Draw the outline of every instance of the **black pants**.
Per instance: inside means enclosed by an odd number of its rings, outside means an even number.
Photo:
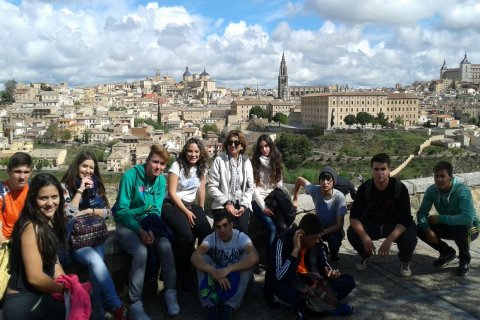
[[[3,305],[2,316],[3,320],[41,320],[45,319],[54,320],[65,320],[65,309],[63,301],[55,301],[50,294],[35,294],[28,292],[21,292],[14,294],[7,294]]]
[[[233,217],[233,221],[234,223],[233,227],[244,233],[248,235],[248,228],[250,213],[250,209],[246,208],[242,215],[239,217]],[[217,214],[221,212],[226,212],[226,210],[224,209],[216,209],[211,211],[214,216]]]
[[[212,232],[212,229],[203,210],[200,206],[193,204],[191,206],[191,210],[196,217],[195,224],[192,228],[185,214],[170,202],[164,202],[162,209],[162,216],[163,220],[168,226],[175,236],[174,247],[175,264],[180,278],[180,276],[191,273],[192,269],[190,259],[194,249],[194,243],[195,239],[198,239],[198,244],[200,244],[206,236]]]
[[[401,262],[410,262],[417,243],[417,229],[415,224],[411,223],[409,227],[404,232],[395,242],[397,245],[399,251],[398,255]],[[388,236],[395,228],[396,224],[386,224],[380,225],[362,221],[362,224],[365,231],[372,240],[376,240],[388,237]],[[369,256],[365,251],[362,240],[354,230],[349,226],[347,233],[348,240],[353,247],[358,253],[361,256],[365,258]]]
[[[470,240],[468,234],[470,227],[462,225],[431,224],[430,227],[436,235],[439,240],[439,243],[434,243],[428,241],[423,230],[419,228],[418,233],[418,237],[433,248],[443,255],[447,255],[452,248],[445,242],[441,240],[443,239],[454,240],[459,250],[459,259],[462,261],[470,262],[471,258],[469,251],[469,240],[472,241],[478,237],[478,232],[472,234]]]

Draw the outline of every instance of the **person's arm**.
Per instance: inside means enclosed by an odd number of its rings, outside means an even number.
[[[259,257],[257,252],[255,248],[251,242],[245,246],[245,248],[246,256],[241,260],[234,264],[227,266],[224,268],[227,272],[227,275],[232,272],[248,270],[257,264],[259,260]]]
[[[293,205],[296,207],[298,207],[298,194],[301,187],[305,188],[306,186],[310,184],[310,182],[306,179],[302,177],[297,177],[295,181],[295,183],[293,193]]]
[[[222,176],[226,174],[225,172],[221,172],[221,162],[223,161],[219,155],[214,161],[210,169],[208,176],[207,189],[209,194],[214,200],[216,202],[223,205],[225,203],[229,200],[227,196],[221,191],[220,187]]]
[[[167,183],[169,197],[170,199],[176,207],[177,208],[186,216],[188,221],[191,226],[195,225],[195,220],[196,218],[194,213],[185,206],[183,202],[177,194],[177,189],[179,178],[179,176],[173,172],[169,172],[168,175],[168,185]]]
[[[252,198],[254,191],[254,187],[253,168],[249,159],[244,159],[245,163],[244,162],[245,167],[244,174],[244,179],[246,179],[246,186],[244,191],[240,200],[240,205],[246,208],[250,208],[251,206]]]
[[[20,238],[21,242],[22,257],[26,276],[28,283],[38,290],[45,293],[63,293],[63,285],[54,280],[43,271],[43,262],[37,243],[36,234],[32,223],[29,223],[25,228]],[[57,272],[61,272],[59,268],[55,267]]]
[[[364,229],[361,221],[355,218],[350,218],[350,226],[360,238],[363,244],[365,251],[368,255],[372,255],[375,254],[375,246],[373,242],[369,236]]]
[[[117,210],[115,216],[115,221],[122,223],[126,227],[136,232],[140,229],[139,223],[136,219],[136,215],[142,214],[148,211],[149,207],[145,202],[137,208],[130,208],[130,205],[134,197],[134,193],[139,191],[135,190],[135,176],[136,174],[135,169],[129,169],[123,176],[120,183],[117,199]]]
[[[331,233],[337,232],[341,230],[343,230],[344,222],[344,215],[337,215],[336,224],[333,225],[323,230],[322,235],[327,235]]]
[[[58,260],[57,261],[55,265],[55,269],[54,276],[55,279],[62,275],[65,275],[65,273],[63,269],[63,268]]]
[[[207,175],[203,174],[200,180],[200,185],[197,191],[197,196],[196,194],[197,199],[197,203],[203,210],[205,205],[206,189],[206,176]]]
[[[401,224],[397,224],[390,234],[385,238],[380,247],[378,251],[378,255],[382,256],[386,256],[390,254],[390,249],[393,242],[395,241],[405,232],[406,228],[405,226]]]
[[[9,240],[4,236],[3,231],[3,217],[4,216],[0,215],[0,244],[2,244],[7,241]],[[1,207],[1,202],[0,205]]]
[[[294,234],[293,239],[293,249],[291,250],[286,247],[284,242],[283,242],[282,238],[276,238],[273,243],[272,250],[274,257],[275,279],[280,282],[288,282],[294,278],[296,271],[298,267],[298,257],[301,246],[300,243],[302,238],[304,234],[304,231],[300,229],[297,229]]]
[[[439,214],[436,219],[437,223],[449,225],[462,225],[471,226],[475,215],[475,210],[471,193],[467,186],[463,185],[457,189],[458,202],[458,206],[454,209],[458,214],[447,215]]]
[[[199,245],[195,251],[193,253],[191,257],[191,262],[194,267],[200,271],[205,272],[211,275],[215,275],[216,268],[213,266],[209,264],[203,259],[203,255],[207,254],[209,247],[204,241],[203,243]]]
[[[434,191],[435,185],[433,185],[428,188],[427,189],[424,195],[416,216],[417,221],[418,225],[422,230],[426,230],[430,228],[429,222],[428,221],[428,217],[433,204],[435,189]]]

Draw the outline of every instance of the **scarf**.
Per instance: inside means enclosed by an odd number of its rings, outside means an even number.
[[[260,164],[264,167],[268,169],[271,169],[270,162],[270,158],[266,156],[262,156],[264,155],[260,156],[259,161],[260,159]]]
[[[93,184],[91,188],[86,188],[82,194],[82,197],[79,204],[79,210],[83,210],[89,208],[94,208],[101,209],[105,208],[105,202],[102,197],[98,195],[98,191],[99,181],[96,176],[92,175],[91,177]],[[81,180],[77,178],[74,184],[77,190],[81,184]]]

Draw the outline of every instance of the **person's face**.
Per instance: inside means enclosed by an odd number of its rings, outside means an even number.
[[[375,182],[379,183],[383,183],[387,181],[388,181],[390,174],[390,170],[387,163],[374,162],[371,169],[372,171],[372,178],[373,176]]]
[[[186,157],[189,164],[193,166],[194,165],[199,161],[200,157],[200,150],[197,144],[195,143],[191,143],[188,147],[186,154]]]
[[[160,155],[156,154],[152,154],[152,155],[148,161],[147,160],[146,171],[147,176],[151,179],[153,179],[159,176],[163,171],[166,165],[166,162]]]
[[[319,183],[320,181],[320,186],[324,192],[328,192],[333,189],[333,178],[330,174],[324,173],[323,172],[320,176]]]
[[[228,153],[235,158],[237,158],[243,148],[243,147],[240,142],[238,136],[234,135],[227,140],[228,149]]]
[[[54,215],[59,206],[60,202],[60,195],[57,188],[53,185],[49,185],[41,188],[38,193],[36,198],[36,202],[37,206],[42,214],[46,216],[47,218],[51,219]]]
[[[312,248],[319,244],[320,243],[321,235],[320,233],[317,234],[303,235],[302,240],[302,244],[301,242],[302,247],[311,248]]]
[[[90,177],[94,174],[95,164],[93,160],[89,159],[88,159],[86,160],[85,160],[79,164],[79,178],[82,179],[86,177]]]
[[[225,242],[226,242],[230,241],[233,235],[233,223],[229,222],[227,218],[226,218],[216,223],[215,223],[214,227],[215,231],[220,239]]]
[[[21,189],[27,184],[31,174],[32,170],[31,168],[26,165],[24,165],[13,168],[7,172],[8,176],[8,183],[9,185],[12,190],[19,190]]]
[[[259,145],[259,149],[262,155],[266,157],[268,157],[270,153],[270,147],[266,141],[262,140]]]
[[[452,181],[452,177],[448,175],[448,174],[447,170],[443,169],[435,173],[434,174],[434,182],[437,189],[444,192],[449,191]]]

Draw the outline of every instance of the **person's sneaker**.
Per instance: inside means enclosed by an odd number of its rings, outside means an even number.
[[[412,275],[412,272],[410,268],[410,263],[408,262],[401,262],[400,265],[400,272],[401,276],[406,277],[408,277]]]
[[[128,309],[128,319],[131,320],[151,320],[151,319],[145,312],[142,301],[137,301],[129,306]]]
[[[354,311],[353,307],[347,304],[343,304],[341,305],[336,307],[330,314],[332,316],[348,316],[353,314],[354,312]]]
[[[167,314],[168,312],[169,317],[174,317],[178,316],[180,312],[180,308],[177,301],[177,291],[174,289],[167,289],[165,292],[165,301],[167,309]]]
[[[126,311],[125,307],[126,306],[122,305],[118,307],[113,309],[111,312],[111,316],[112,315],[114,320],[127,320]]]
[[[233,309],[232,307],[226,304],[222,307],[219,317],[219,320],[230,320],[232,315]]]
[[[451,249],[447,254],[440,254],[438,259],[433,262],[433,265],[436,267],[441,267],[446,265],[450,262],[456,258],[456,254],[455,250]]]
[[[358,271],[362,271],[366,269],[369,261],[371,257],[362,257],[360,255],[355,266],[356,270]]]
[[[213,306],[208,306],[206,307],[208,316],[208,320],[218,320],[219,314],[217,306],[211,305]]]
[[[468,274],[469,272],[469,262],[460,260],[459,265],[457,269],[457,275],[462,276],[464,276]]]

